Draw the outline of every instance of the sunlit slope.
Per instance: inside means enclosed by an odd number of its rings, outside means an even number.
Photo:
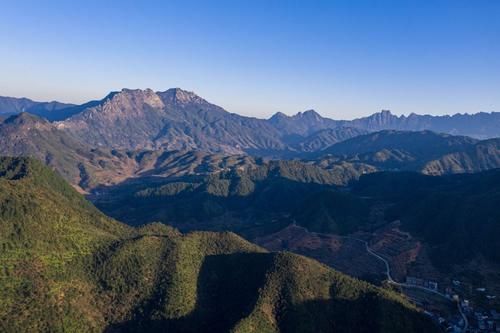
[[[0,164],[0,332],[85,332],[142,331],[195,332],[199,331],[222,332],[427,332],[435,330],[432,324],[399,296],[345,276],[309,259],[287,253],[269,253],[231,233],[196,232],[184,235],[164,225],[152,224],[135,230],[106,217],[86,201],[58,176],[35,160],[20,158],[1,158]]]

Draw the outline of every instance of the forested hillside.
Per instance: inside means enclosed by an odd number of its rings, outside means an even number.
[[[402,222],[403,227],[420,237],[431,246],[431,257],[436,265],[444,269],[455,264],[461,264],[479,256],[484,257],[500,264],[500,245],[498,241],[500,234],[500,211],[497,207],[500,203],[500,170],[492,170],[483,173],[435,177],[422,175],[414,173],[380,173],[363,176],[353,189],[355,193],[362,196],[367,196],[390,203],[390,207],[386,212],[386,219],[390,221],[398,219]]]
[[[231,233],[196,232],[183,235],[174,229],[160,224],[153,224],[134,229],[104,216],[53,172],[34,160],[23,158],[0,158],[0,243],[2,248],[0,263],[0,331],[5,332],[25,332],[32,331],[69,332],[172,331],[195,332],[201,330],[223,332],[330,332],[333,326],[338,332],[428,332],[437,330],[432,323],[398,295],[350,278],[310,259],[287,253],[269,253]]]

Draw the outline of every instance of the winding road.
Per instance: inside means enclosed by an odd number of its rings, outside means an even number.
[[[367,252],[374,257],[383,262],[386,268],[385,274],[386,274],[388,282],[391,284],[402,287],[418,289],[441,296],[442,297],[449,301],[452,301],[444,294],[436,290],[431,289],[421,286],[412,285],[404,283],[400,283],[394,280],[391,275],[391,269],[388,260],[383,257],[374,251],[370,248],[367,241],[361,239],[348,236],[344,236],[341,238],[354,240],[363,243]],[[464,327],[462,328],[462,332],[466,332],[468,327],[468,320],[466,316],[463,312],[462,308],[460,304],[460,299],[456,300],[458,310],[464,321]]]

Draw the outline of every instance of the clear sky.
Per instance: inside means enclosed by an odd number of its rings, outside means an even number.
[[[158,91],[177,86],[192,91],[232,112],[266,118],[277,111],[289,114],[313,108],[323,115],[339,119],[348,119],[387,109],[397,114],[419,113],[442,114],[500,110],[500,0],[367,1],[305,1],[241,0],[219,1],[69,1],[44,1],[0,0],[0,95],[23,96],[38,100],[55,100],[77,103],[104,97],[108,92],[124,88],[151,88]]]

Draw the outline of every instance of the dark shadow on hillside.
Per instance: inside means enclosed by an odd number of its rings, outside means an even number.
[[[331,300],[314,300],[291,306],[280,315],[279,328],[281,333],[327,332],[344,333],[368,333],[389,332],[393,333],[422,332],[439,332],[438,328],[426,317],[416,311],[411,310],[396,302],[384,298],[374,292],[365,294],[355,299],[347,299],[336,294],[333,285],[331,291]]]
[[[368,208],[364,200],[337,190],[335,186],[295,181],[281,177],[271,177],[261,181],[256,181],[250,186],[244,179],[232,178],[229,185],[223,180],[213,180],[209,182],[202,182],[198,179],[186,178],[175,181],[197,185],[193,187],[185,186],[177,186],[180,190],[174,193],[167,191],[176,188],[175,182],[151,183],[125,183],[118,186],[108,188],[107,191],[91,198],[96,206],[108,215],[131,225],[137,225],[157,221],[169,224],[184,232],[196,230],[225,231],[233,231],[248,239],[278,231],[295,221],[313,231],[344,233],[355,230],[361,224],[366,224],[368,217]]]
[[[108,333],[121,332],[229,332],[242,319],[248,316],[256,306],[258,290],[265,282],[266,273],[272,262],[272,254],[233,254],[208,256],[203,263],[198,280],[197,301],[195,310],[185,317],[174,319],[152,320],[148,316],[110,326],[104,331]],[[438,327],[427,317],[375,292],[369,292],[357,298],[349,296],[349,286],[342,285],[343,294],[337,294],[335,285],[332,285],[329,300],[313,300],[294,305],[290,304],[288,295],[282,295],[276,317],[280,333],[326,332],[367,333],[389,332],[393,333],[432,332],[439,332]],[[352,288],[360,287],[355,283]],[[352,294],[357,292],[353,289]],[[152,304],[158,300],[153,300]]]
[[[195,310],[188,315],[177,319],[151,319],[151,314],[156,310],[162,310],[157,308],[161,301],[164,291],[159,291],[148,303],[147,308],[141,307],[133,316],[137,319],[109,326],[105,331],[109,333],[114,332],[228,332],[240,320],[248,316],[255,306],[258,295],[258,290],[263,284],[265,280],[265,274],[271,263],[272,256],[268,254],[250,253],[236,254],[207,256],[201,267],[197,282],[197,297]]]

